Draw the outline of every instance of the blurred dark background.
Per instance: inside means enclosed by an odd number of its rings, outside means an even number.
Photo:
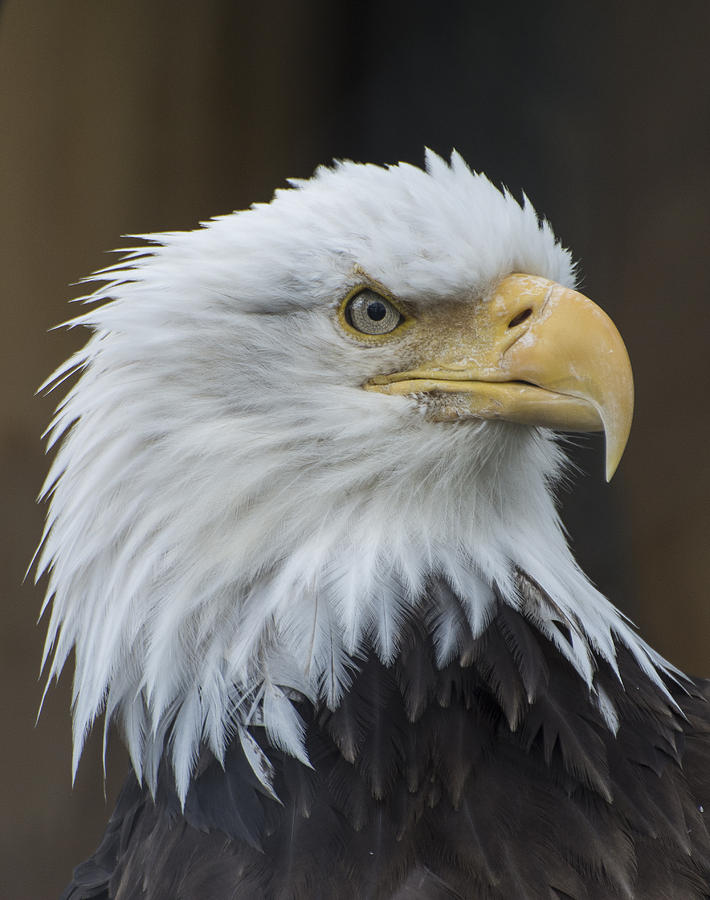
[[[308,176],[317,164],[342,156],[370,162],[422,161],[425,144],[446,155],[455,146],[473,167],[531,199],[581,261],[582,289],[610,312],[626,340],[637,378],[637,411],[630,444],[612,485],[603,484],[600,439],[575,439],[574,457],[581,470],[563,497],[564,514],[578,558],[598,585],[636,620],[645,636],[674,663],[696,674],[710,675],[708,392],[708,250],[710,246],[710,4],[706,1],[549,3],[297,2],[242,3],[235,0],[7,0],[0,8],[0,266],[3,284],[1,453],[3,486],[1,704],[0,896],[22,900],[58,897],[74,866],[96,846],[127,765],[119,747],[113,747],[104,801],[98,739],[90,742],[73,791],[70,784],[69,672],[51,692],[37,728],[33,724],[41,693],[38,672],[44,626],[35,627],[42,591],[21,582],[41,530],[43,511],[33,504],[46,468],[40,437],[55,401],[32,394],[47,374],[83,340],[83,335],[47,331],[70,314],[65,302],[80,290],[68,285],[107,262],[106,250],[127,243],[123,234],[194,227],[199,220],[267,199],[288,176]]]

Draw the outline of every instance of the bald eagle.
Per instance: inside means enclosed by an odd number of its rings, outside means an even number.
[[[158,234],[98,275],[90,309],[70,322],[91,329],[90,341],[50,378],[54,387],[77,374],[50,428],[50,445],[59,444],[44,490],[50,504],[37,569],[47,574],[50,617],[45,654],[51,681],[74,650],[74,770],[95,718],[117,724],[133,767],[97,852],[77,868],[63,897],[144,900],[543,898],[697,898],[710,896],[708,685],[687,678],[653,650],[578,568],[566,541],[553,496],[566,460],[556,432],[604,430],[608,478],[619,462],[630,428],[634,388],[626,349],[610,318],[575,288],[572,259],[526,199],[521,205],[453,155],[449,162],[429,153],[426,168],[339,163],[276,193],[272,202],[209,221],[196,231]]]

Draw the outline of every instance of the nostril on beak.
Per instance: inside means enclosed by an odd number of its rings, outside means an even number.
[[[508,325],[508,329],[513,328],[525,321],[532,313],[532,308],[526,308],[514,316],[510,321]]]

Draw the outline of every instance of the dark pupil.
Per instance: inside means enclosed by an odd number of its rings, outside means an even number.
[[[370,319],[374,321],[380,321],[385,317],[387,312],[385,304],[380,301],[371,301],[367,307],[367,314]]]

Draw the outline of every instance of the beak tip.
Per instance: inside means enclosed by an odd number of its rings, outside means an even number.
[[[630,434],[633,416],[634,400],[633,381],[630,363],[626,363],[627,374],[620,388],[615,393],[615,400],[607,404],[600,404],[597,408],[604,428],[605,438],[605,467],[606,483],[610,482],[618,467],[624,454]]]
[[[609,440],[610,434],[606,432],[605,474],[605,479],[608,484],[617,470],[625,450],[628,434],[628,430],[626,436],[623,442]]]

